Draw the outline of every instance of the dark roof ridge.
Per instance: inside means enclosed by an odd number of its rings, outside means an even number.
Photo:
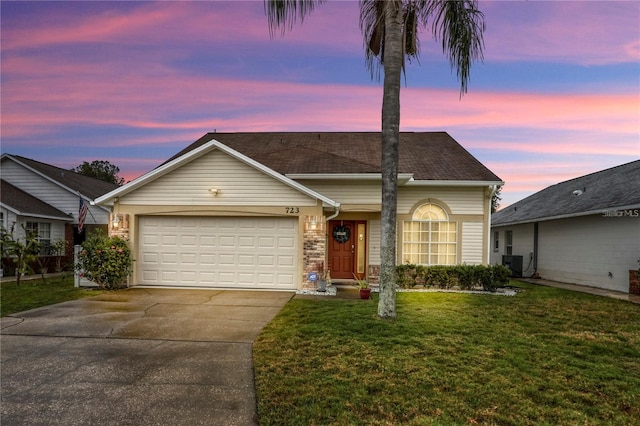
[[[610,172],[616,169],[632,165],[634,163],[640,163],[640,159],[638,160],[634,160],[629,162],[614,166],[601,170],[593,172],[580,176],[569,179],[568,180],[559,182],[549,186],[555,186],[569,183],[570,182],[587,178],[596,175]]]

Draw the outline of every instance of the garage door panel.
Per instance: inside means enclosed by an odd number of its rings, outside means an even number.
[[[292,256],[288,256],[280,255],[282,256],[278,256],[278,267],[281,267],[294,266],[294,259]]]
[[[221,248],[229,248],[233,249],[237,246],[236,237],[234,236],[225,235],[221,235],[219,238],[219,242],[218,247]]]
[[[141,259],[142,257],[143,262],[150,264],[157,264],[159,259],[159,257],[158,253],[154,252],[155,253],[144,252],[146,253],[142,253]]]
[[[252,249],[256,248],[256,238],[252,236],[240,236],[238,239],[238,246],[241,248],[247,248]]]
[[[280,289],[295,289],[297,218],[253,218],[141,217],[140,222],[139,278],[142,284],[249,288]]]
[[[206,254],[200,253],[198,256],[198,264],[203,267],[208,267],[206,266],[212,267],[214,266],[216,262],[216,257],[212,254]]]
[[[292,248],[295,247],[295,242],[294,238],[288,237],[279,237],[278,240],[278,248],[284,249],[288,248]]]

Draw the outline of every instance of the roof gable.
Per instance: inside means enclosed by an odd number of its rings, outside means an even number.
[[[96,204],[110,204],[114,198],[124,196],[152,182],[214,150],[219,150],[252,168],[310,197],[323,202],[329,205],[337,207],[340,204],[333,200],[308,188],[256,161],[232,149],[216,140],[210,140],[188,152],[176,157],[157,168],[135,180],[95,200]]]
[[[21,216],[26,216],[37,217],[61,220],[70,221],[74,219],[65,213],[33,196],[14,186],[4,180],[0,180],[0,201],[4,207]]]
[[[559,218],[601,213],[607,210],[640,207],[640,160],[628,163],[559,183],[546,188],[522,200],[495,213],[492,218],[492,225],[503,225],[521,223]]]

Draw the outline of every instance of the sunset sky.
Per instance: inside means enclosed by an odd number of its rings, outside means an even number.
[[[316,131],[380,131],[382,86],[366,69],[356,1],[332,1],[317,8],[306,20],[281,37],[270,38],[262,1],[179,1],[3,2],[1,7],[1,153],[17,154],[65,168],[96,160],[107,160],[121,168],[120,175],[129,181],[153,168],[207,132]],[[503,180],[503,207],[554,183],[640,159],[640,1],[480,1],[487,22],[484,62],[473,65],[468,93],[460,99],[459,84],[430,28],[422,30],[420,63],[408,64],[401,94],[401,131],[446,131]]]

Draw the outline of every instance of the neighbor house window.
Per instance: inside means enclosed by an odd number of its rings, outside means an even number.
[[[510,231],[505,231],[505,255],[512,255],[513,236],[512,231],[508,230]]]
[[[448,215],[444,209],[434,204],[425,204],[416,209],[411,220],[403,222],[403,259],[405,263],[428,265],[452,265],[457,263],[457,223],[449,221]]]
[[[493,250],[494,252],[498,252],[499,250],[499,231],[494,231],[494,235]]]
[[[43,222],[26,222],[26,230],[35,234],[38,242],[40,246],[40,255],[45,255],[49,254],[51,243],[51,224]]]

